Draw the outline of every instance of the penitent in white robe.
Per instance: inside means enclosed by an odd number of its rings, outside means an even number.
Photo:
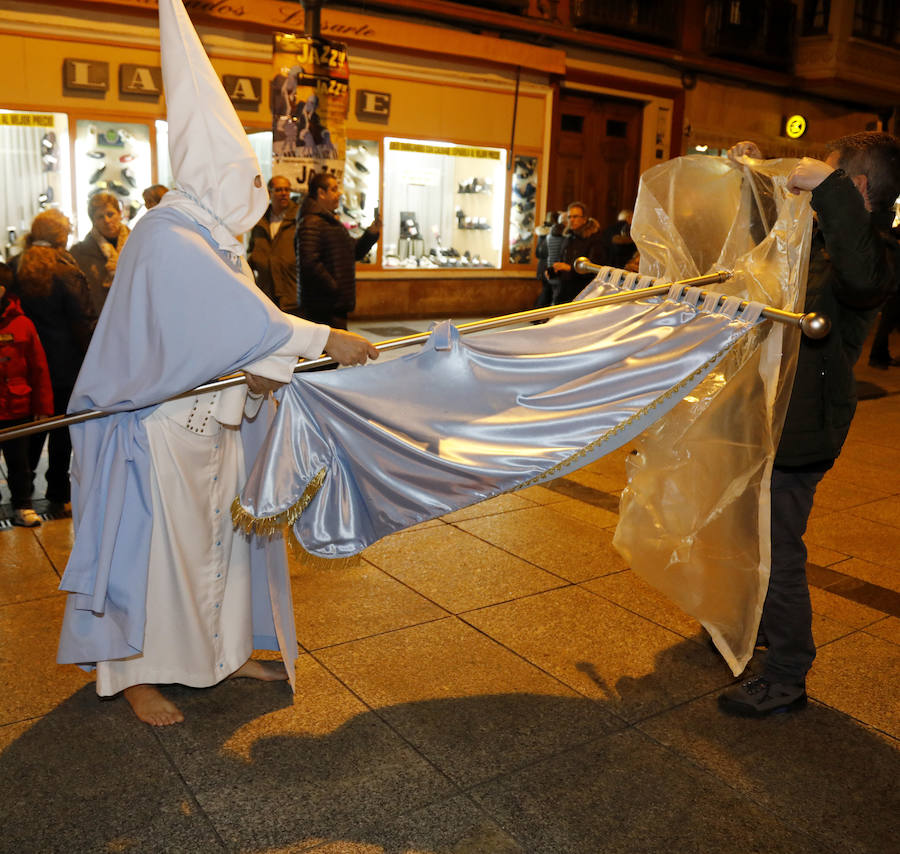
[[[164,403],[145,419],[151,464],[152,528],[150,542],[144,642],[142,652],[123,659],[97,661],[97,691],[100,696],[111,696],[132,685],[177,683],[199,688],[214,685],[238,669],[253,653],[252,632],[250,545],[247,535],[233,529],[229,506],[245,480],[244,454],[238,426],[243,417],[255,417],[262,401],[240,387]],[[278,353],[247,368],[249,372],[280,380],[290,373],[298,355],[321,351],[328,328],[299,323],[292,338]]]

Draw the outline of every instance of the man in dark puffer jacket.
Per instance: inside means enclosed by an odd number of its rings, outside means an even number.
[[[380,234],[381,223],[378,217],[358,239],[353,238],[335,215],[341,196],[340,186],[334,177],[316,173],[309,181],[308,194],[300,210],[296,234],[296,249],[301,318],[340,329],[347,329],[347,316],[356,306],[355,262],[362,259],[376,242]]]
[[[839,455],[857,405],[853,369],[880,306],[900,286],[900,247],[890,231],[895,200],[900,194],[900,139],[884,133],[867,131],[831,142],[826,162],[803,157],[789,176],[787,186],[792,192],[809,190],[818,225],[812,240],[804,311],[826,314],[832,322],[831,333],[819,340],[802,337],[791,396],[774,464],[771,485],[771,574],[761,622],[762,633],[769,649],[761,675],[727,690],[718,700],[724,712],[755,718],[801,708],[806,704],[805,679],[816,654],[811,628],[811,605],[805,573],[806,551],[803,540],[817,485]],[[756,144],[742,141],[732,148],[728,156],[762,157]]]

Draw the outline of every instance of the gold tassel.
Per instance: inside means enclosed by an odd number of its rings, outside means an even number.
[[[326,470],[324,466],[311,480],[298,500],[287,509],[271,516],[256,517],[243,508],[240,503],[240,497],[236,496],[231,506],[231,514],[234,525],[249,534],[255,534],[265,536],[272,536],[286,526],[290,529],[321,488],[326,476]]]

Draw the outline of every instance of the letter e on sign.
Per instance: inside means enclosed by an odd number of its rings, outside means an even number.
[[[386,124],[390,116],[391,94],[368,90],[358,90],[356,101],[356,117],[361,120]]]

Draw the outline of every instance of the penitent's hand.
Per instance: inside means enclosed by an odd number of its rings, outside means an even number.
[[[254,395],[258,396],[267,394],[274,391],[286,384],[250,373],[245,372],[248,389]]]
[[[831,173],[835,171],[833,167],[822,161],[811,158],[803,157],[795,166],[789,175],[787,181],[787,189],[792,193],[796,194],[803,190],[815,190]]]
[[[737,162],[738,159],[745,156],[756,159],[763,159],[762,153],[757,144],[753,141],[745,140],[737,143],[729,149],[727,155],[730,160]]]
[[[378,359],[379,352],[368,340],[361,336],[351,332],[332,328],[325,345],[325,352],[342,365],[352,365],[363,364],[369,359]]]

